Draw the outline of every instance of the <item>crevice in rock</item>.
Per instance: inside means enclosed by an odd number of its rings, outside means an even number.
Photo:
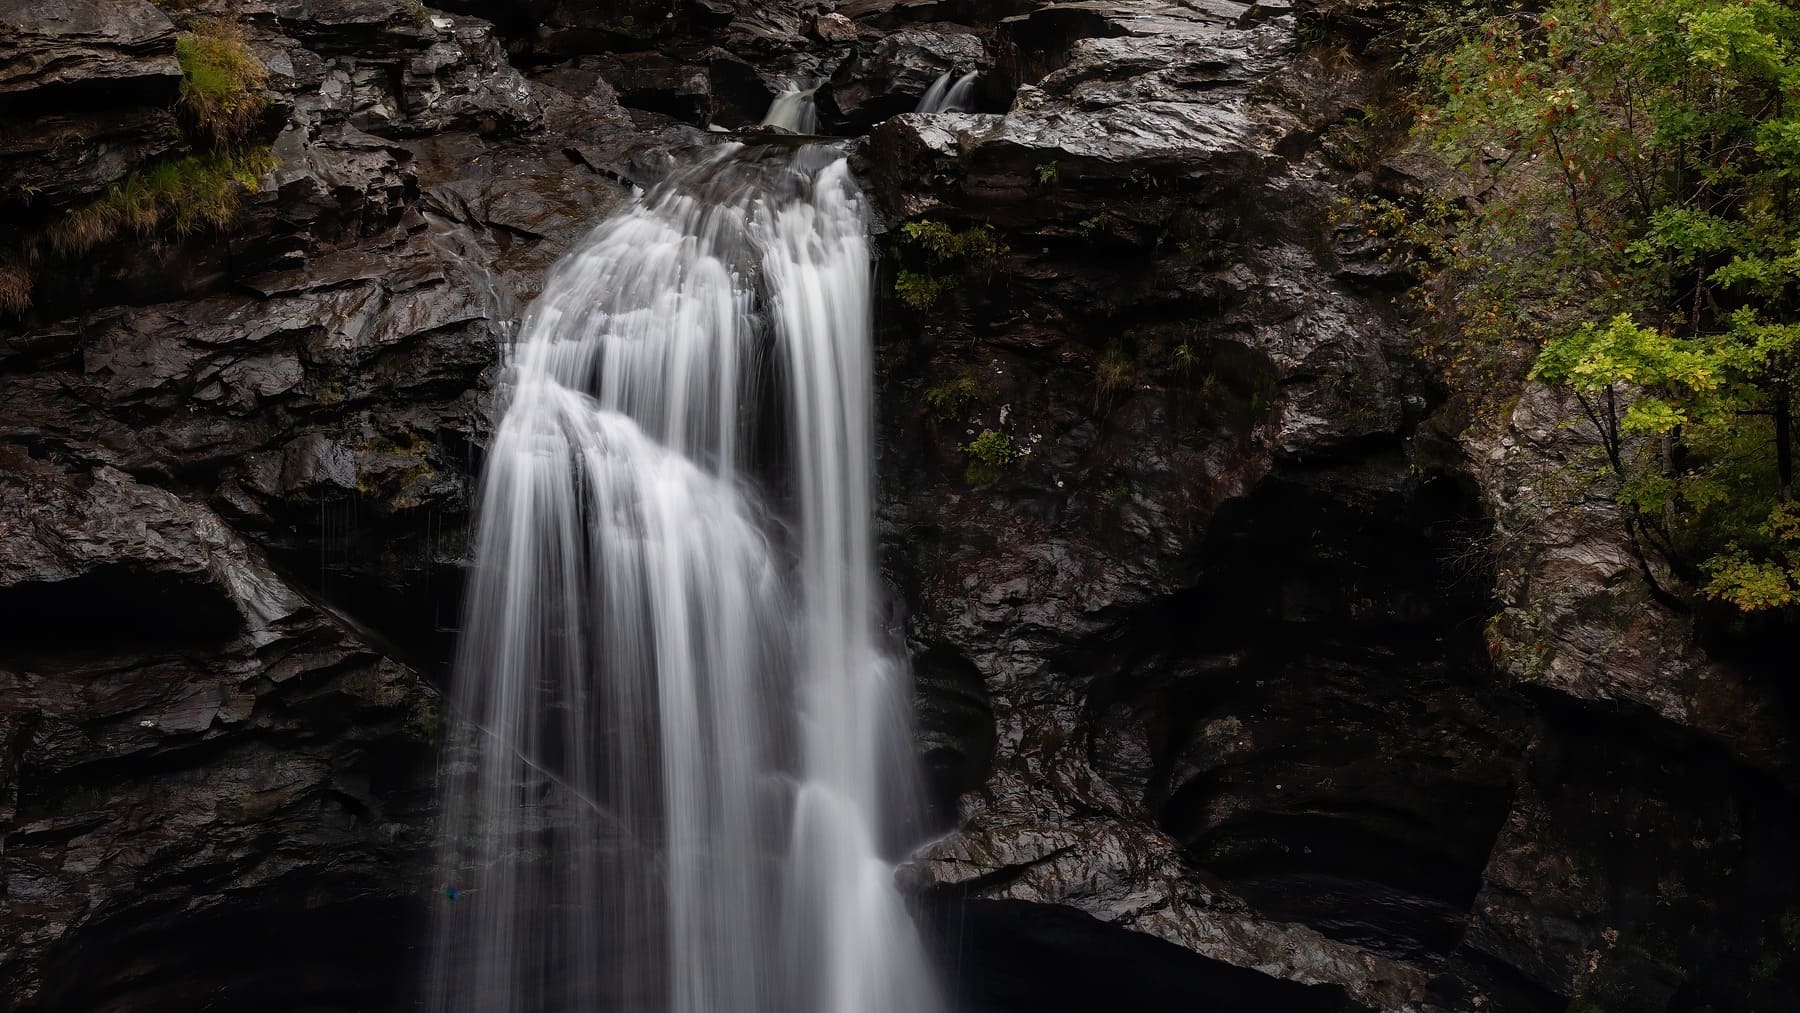
[[[1016,901],[943,899],[933,903],[927,913],[944,949],[954,1009],[961,1013],[1091,1013],[1095,1010],[1129,1010],[1135,1013],[1190,1013],[1195,1010],[1218,1009],[1241,1013],[1343,1013],[1362,1009],[1336,987],[1299,985],[1209,959],[1157,938],[1107,924],[1075,909]]]
[[[997,74],[1013,90],[1039,81],[1069,64],[1073,47],[1083,39],[1120,36],[1124,32],[1114,20],[1101,11],[1072,4],[1041,8],[1031,13],[1006,18],[999,23],[996,38],[998,53]]]
[[[958,797],[980,786],[987,779],[994,742],[994,726],[991,701],[978,669],[967,658],[944,646],[926,650],[912,659],[918,750],[922,756],[930,826],[939,831],[956,825]]]
[[[1491,610],[1480,574],[1470,574],[1456,544],[1479,519],[1466,488],[1443,480],[1415,482],[1392,450],[1336,467],[1280,471],[1248,497],[1222,506],[1196,559],[1194,587],[1133,618],[1117,642],[1129,653],[1108,663],[1088,697],[1096,729],[1093,764],[1156,811],[1160,825],[1184,844],[1189,857],[1269,916],[1303,922],[1334,938],[1412,961],[1438,961],[1456,945],[1510,801],[1523,747],[1524,708],[1494,683],[1483,653],[1480,622]]]
[[[273,1009],[332,1011],[399,1007],[412,988],[406,970],[412,963],[408,941],[417,935],[425,911],[424,904],[369,897],[355,873],[262,886],[256,911],[211,916],[184,910],[176,894],[161,904],[145,904],[127,924],[113,919],[81,937],[81,945],[56,952],[46,963],[42,1008],[64,1010],[207,1010],[211,1013],[243,1013]],[[357,898],[321,905],[313,901],[318,897]],[[272,969],[271,954],[280,954],[279,972]]]
[[[243,621],[234,603],[201,573],[191,578],[165,572],[147,572],[124,562],[106,564],[62,580],[23,583],[0,588],[0,662],[14,662],[48,652],[66,657],[72,650],[88,656],[127,656],[183,647],[203,648],[223,642],[237,633]]]

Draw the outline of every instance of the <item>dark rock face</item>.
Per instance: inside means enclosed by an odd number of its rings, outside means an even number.
[[[0,109],[8,113],[8,129],[0,133],[0,204],[13,210],[46,204],[60,205],[123,179],[134,165],[172,150],[181,140],[171,110],[182,75],[174,55],[175,25],[147,0],[116,3],[74,0],[40,3],[10,0],[0,7],[0,86]]]
[[[1785,870],[1748,871],[1789,841],[1785,814],[1747,825],[1731,798],[1763,797],[1790,813],[1793,795],[1763,771],[1787,766],[1787,734],[1766,682],[1708,659],[1645,592],[1594,512],[1552,513],[1530,493],[1557,422],[1509,434],[1500,450],[1448,441],[1390,306],[1398,278],[1330,224],[1330,206],[1352,182],[1415,188],[1430,168],[1405,161],[1375,173],[1347,158],[1351,114],[1378,100],[1381,79],[1365,64],[1299,48],[1292,19],[1270,5],[1043,5],[994,24],[995,76],[1018,89],[1006,115],[896,116],[873,129],[862,157],[896,238],[884,353],[889,418],[883,458],[891,576],[907,602],[906,633],[924,667],[922,717],[941,786],[958,793],[959,828],[918,857],[911,882],[951,906],[1024,902],[1067,906],[1227,964],[1327,990],[1349,1008],[1383,1009],[1782,1008],[1793,1002],[1784,945],[1768,934],[1794,898]],[[1680,928],[1726,909],[1755,929],[1732,938]],[[1528,674],[1513,630],[1529,619],[1543,628]],[[975,236],[976,256],[930,254],[944,236]],[[1292,997],[1243,998],[1243,1008],[1306,1008]],[[1741,875],[1772,888],[1754,899],[1722,885]],[[993,736],[959,736],[979,713],[993,714]],[[1753,951],[1770,955],[1761,977],[1742,969]],[[1670,826],[1710,828],[1678,842]],[[1672,762],[1707,771],[1676,778]]]
[[[1443,1005],[1455,1009],[1475,995],[1512,996],[1516,1009],[1563,1009],[1566,993],[1599,1009],[1723,1008],[1777,1010],[1793,1005],[1792,968],[1796,874],[1791,860],[1800,830],[1792,805],[1772,804],[1791,789],[1756,773],[1691,733],[1595,713],[1554,700],[1548,704],[1511,811],[1486,868],[1468,931],[1453,960],[1479,988],[1447,975]]]
[[[277,161],[226,235],[131,237],[39,273],[31,309],[0,321],[0,994],[9,1010],[401,1009],[431,892],[428,848],[435,695],[455,633],[469,509],[504,343],[553,261],[609,211],[721,129],[754,125],[779,89],[815,81],[826,126],[847,135],[882,223],[880,534],[895,614],[916,670],[920,740],[944,834],[902,872],[957,972],[951,986],[963,1010],[1782,1010],[1800,1006],[1791,704],[1766,673],[1701,651],[1689,620],[1651,596],[1592,489],[1575,510],[1539,478],[1579,451],[1563,405],[1529,391],[1504,429],[1454,437],[1392,304],[1405,279],[1330,213],[1357,186],[1415,194],[1446,183],[1417,151],[1370,165],[1358,122],[1382,100],[1378,60],[1299,41],[1329,30],[1366,43],[1382,37],[1378,5],[1200,2],[688,2],[278,0],[239,11],[238,30],[270,73],[267,137]],[[0,3],[0,201],[14,213],[0,235],[81,205],[148,162],[183,150],[174,39],[224,4]],[[980,68],[979,114],[910,114],[935,79]]]
[[[14,1009],[85,1009],[123,1000],[143,1008],[325,1001],[365,988],[405,953],[380,927],[408,924],[418,907],[416,875],[396,882],[420,857],[436,702],[414,673],[367,646],[344,622],[293,592],[260,556],[205,506],[136,482],[120,470],[31,459],[13,446],[0,481],[0,605],[5,623],[0,671],[0,742],[7,788],[0,801],[7,837],[5,943],[0,945],[0,987]],[[286,939],[295,963],[279,982],[267,974],[265,946]]]
[[[873,131],[866,156],[889,216],[992,229],[1008,251],[991,279],[962,276],[917,325],[894,307],[890,520],[912,551],[894,566],[913,600],[909,634],[925,653],[962,658],[981,675],[997,728],[985,782],[963,796],[961,829],[924,853],[914,875],[953,896],[1059,904],[1167,940],[1212,960],[1323,989],[1354,1008],[1408,1008],[1423,1001],[1432,963],[1454,947],[1506,806],[1522,743],[1523,710],[1488,678],[1477,631],[1487,588],[1479,576],[1458,591],[1426,529],[1470,521],[1470,493],[1411,479],[1401,442],[1424,406],[1383,300],[1332,280],[1335,264],[1317,241],[1331,193],[1283,155],[1294,139],[1351,104],[1297,110],[1269,97],[1301,76],[1291,22],[1260,24],[1146,4],[1145,9],[1083,10],[1065,32],[1025,21],[1002,24],[1001,73],[1029,80],[1006,116],[897,117]],[[966,447],[980,431],[1005,434],[1013,451],[991,484],[971,483]]]

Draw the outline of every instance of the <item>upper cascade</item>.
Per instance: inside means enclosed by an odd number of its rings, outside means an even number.
[[[803,89],[791,85],[775,96],[761,124],[781,128],[798,134],[811,135],[819,132],[819,116],[815,100],[816,86]]]
[[[937,78],[921,99],[915,111],[927,114],[935,113],[966,112],[973,110],[973,95],[978,76],[977,71],[970,71],[952,80],[954,72],[946,72]]]

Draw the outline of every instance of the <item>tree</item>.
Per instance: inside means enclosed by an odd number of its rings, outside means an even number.
[[[1420,116],[1421,130],[1456,163],[1496,179],[1485,198],[1456,222],[1453,237],[1440,246],[1432,308],[1463,341],[1525,340],[1537,349],[1531,375],[1570,392],[1600,440],[1630,534],[1710,595],[1751,611],[1800,603],[1800,515],[1793,492],[1793,403],[1800,372],[1800,8],[1781,0],[1570,0],[1533,12],[1518,8],[1489,20],[1476,34],[1425,63],[1437,101]]]

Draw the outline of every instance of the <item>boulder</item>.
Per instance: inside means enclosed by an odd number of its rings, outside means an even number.
[[[859,35],[856,24],[842,14],[833,13],[819,16],[814,22],[813,33],[823,41],[829,43],[842,43],[855,41]]]

